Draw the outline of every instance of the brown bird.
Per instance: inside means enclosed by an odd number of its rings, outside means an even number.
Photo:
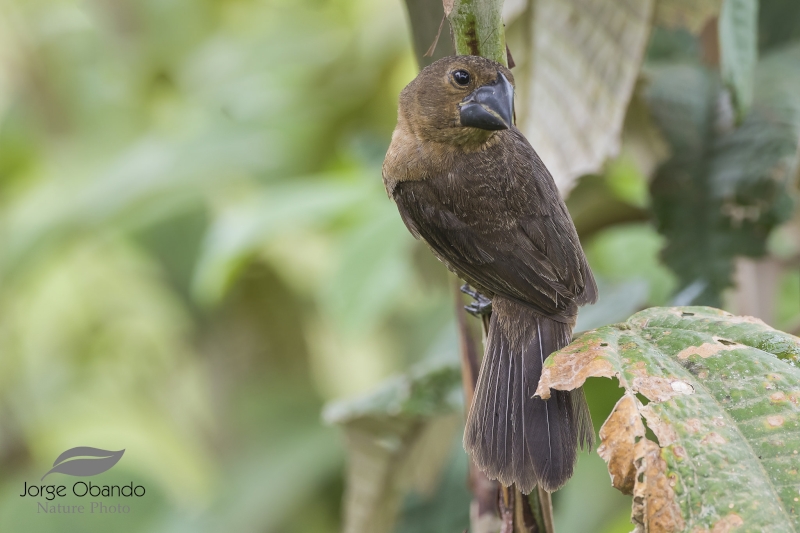
[[[538,485],[551,492],[559,488],[572,476],[577,447],[591,448],[594,433],[583,391],[554,391],[546,402],[535,395],[545,358],[570,342],[578,306],[596,301],[597,288],[569,214],[549,172],[527,140],[513,124],[513,74],[501,64],[476,56],[459,56],[440,59],[423,70],[400,94],[398,120],[383,166],[383,179],[388,194],[393,198],[410,233],[423,240],[448,268],[491,300],[491,316],[486,348],[465,432],[464,445],[475,464],[491,478],[527,493]]]

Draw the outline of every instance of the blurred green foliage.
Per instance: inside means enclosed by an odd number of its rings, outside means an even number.
[[[380,166],[394,126],[397,93],[417,72],[402,4],[393,0],[0,0],[0,474],[0,532],[143,531],[338,532],[344,488],[344,436],[320,421],[325,402],[365,392],[414,364],[457,365],[458,342],[453,321],[452,277],[407,232],[381,185]],[[568,201],[602,288],[601,303],[581,314],[581,330],[620,320],[641,308],[670,302],[686,278],[672,274],[658,257],[665,240],[646,218],[647,177],[623,164],[607,175],[584,178]],[[38,480],[62,450],[81,445],[127,450],[119,464],[102,478],[104,483],[139,483],[147,487],[147,497],[132,503],[130,516],[41,516],[32,501],[18,497],[23,483]],[[630,530],[628,500],[612,489],[598,456],[582,456],[574,480],[554,498],[561,532]],[[399,531],[461,531],[466,523],[465,455],[457,443],[433,489],[404,496]],[[786,273],[777,316],[785,328],[800,323],[797,273]],[[595,423],[598,428],[621,392],[611,381],[586,385]],[[785,25],[773,36],[759,35],[763,48],[795,37],[796,26]],[[595,208],[599,201],[639,218],[622,224]],[[668,36],[662,50],[654,40],[650,56],[674,52],[676,39]],[[691,51],[694,37],[683,35]]]
[[[414,296],[398,294],[410,274],[409,240],[386,199],[377,172],[394,123],[396,93],[414,72],[400,6],[390,2],[122,1],[17,1],[0,2],[0,243],[0,502],[0,531],[223,531],[337,531],[340,517],[342,445],[334,430],[320,424],[323,401],[364,389],[403,366],[417,345],[398,352],[390,336],[405,335],[401,326],[385,334],[387,313],[397,312],[426,346],[448,320],[433,297],[421,298],[422,313],[401,308],[416,305]],[[149,492],[127,517],[41,517],[33,502],[19,498],[23,481],[35,482],[63,449],[81,444],[128,451],[109,477],[144,484]],[[350,254],[367,250],[388,269],[355,271]],[[380,249],[372,248],[386,228],[396,236]],[[424,313],[441,317],[418,334]]]

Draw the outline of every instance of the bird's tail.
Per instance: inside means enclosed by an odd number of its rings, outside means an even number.
[[[585,398],[582,389],[567,391],[551,390],[551,397],[546,401],[534,396],[540,378],[544,360],[553,352],[567,345],[571,341],[572,324],[562,323],[543,316],[518,303],[495,296],[485,353],[464,434],[464,446],[476,465],[492,479],[497,479],[504,485],[516,484],[517,488],[527,494],[538,485],[549,491],[557,490],[571,477],[576,459],[578,444],[583,449],[592,447],[594,432]]]

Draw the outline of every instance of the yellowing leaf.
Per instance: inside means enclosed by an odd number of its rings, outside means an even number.
[[[650,31],[655,0],[629,0],[622,2],[609,2],[605,0],[538,0],[533,11],[532,55],[526,58],[526,67],[518,81],[523,91],[517,98],[521,128],[550,171],[563,194],[568,193],[579,176],[600,171],[606,160],[619,152],[623,122],[635,85]]]

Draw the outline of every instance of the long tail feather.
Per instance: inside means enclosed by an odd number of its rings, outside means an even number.
[[[571,325],[544,317],[515,302],[495,297],[486,348],[464,437],[464,445],[474,462],[490,477],[508,486],[513,483],[526,494],[538,485],[549,491],[557,490],[571,477],[576,459],[577,447],[592,448],[594,432],[582,389],[571,391],[552,391],[551,398],[546,401],[534,396],[545,359],[553,352],[567,345],[571,337]]]

